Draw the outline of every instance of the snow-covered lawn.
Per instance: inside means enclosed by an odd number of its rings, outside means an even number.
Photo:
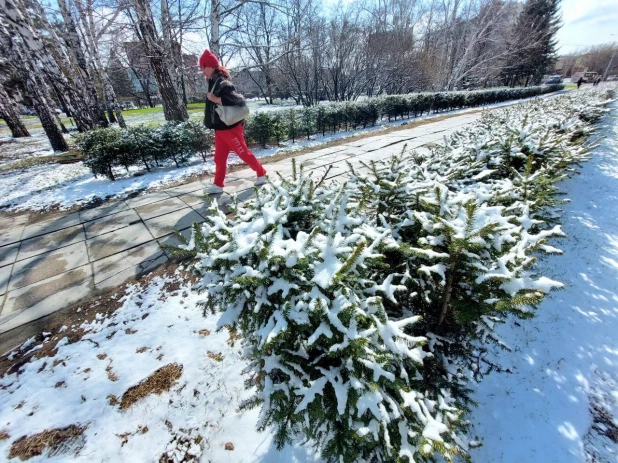
[[[242,371],[245,365],[238,340],[234,344],[227,330],[216,332],[215,327],[218,316],[204,317],[196,305],[200,297],[190,290],[190,282],[179,272],[173,275],[153,278],[147,286],[129,286],[121,300],[122,306],[111,316],[95,315],[93,321],[64,326],[46,334],[43,343],[26,342],[20,349],[25,352],[39,350],[48,343],[57,343],[57,354],[27,363],[21,375],[8,375],[0,380],[0,461],[9,458],[11,445],[22,436],[75,425],[84,429],[83,436],[68,442],[51,457],[48,453],[28,461],[115,462],[154,462],[166,453],[171,461],[236,462],[266,461],[271,462],[315,461],[303,448],[289,448],[279,453],[270,445],[271,437],[255,431],[258,409],[242,414],[235,410],[248,393],[244,388]],[[181,373],[168,392],[143,394],[143,398],[137,401],[125,392],[165,366],[181,366]],[[76,333],[85,333],[81,340],[70,343]],[[231,443],[235,450],[225,450],[226,443]],[[89,311],[96,314],[97,301]]]
[[[479,404],[470,417],[474,425],[474,432],[483,438],[483,446],[474,452],[474,460],[481,462],[618,462],[618,119],[615,114],[604,119],[604,127],[598,134],[606,137],[577,175],[565,181],[561,186],[571,202],[564,207],[563,230],[568,236],[557,243],[565,255],[543,258],[539,265],[537,273],[550,276],[565,284],[565,290],[551,293],[538,308],[535,319],[524,321],[510,320],[508,324],[497,328],[497,335],[515,349],[513,353],[498,351],[489,359],[508,372],[490,374],[477,385],[473,397]]]

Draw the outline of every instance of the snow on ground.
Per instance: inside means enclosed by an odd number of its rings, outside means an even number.
[[[120,309],[113,314],[82,325],[87,334],[77,342],[61,341],[55,357],[39,359],[25,365],[19,377],[14,374],[0,378],[0,437],[4,431],[10,437],[0,440],[0,459],[7,457],[11,444],[22,436],[73,424],[86,426],[84,438],[58,454],[31,458],[31,462],[114,462],[118,461],[153,462],[170,449],[182,447],[173,442],[193,442],[193,450],[202,462],[319,462],[312,454],[302,447],[288,447],[279,453],[272,445],[269,433],[256,433],[257,410],[241,413],[236,408],[249,393],[244,388],[242,370],[245,364],[238,342],[231,346],[228,331],[215,332],[218,315],[203,316],[196,304],[201,297],[190,291],[188,281],[182,281],[177,290],[165,284],[182,280],[178,273],[175,277],[156,277],[145,287],[129,286]],[[538,308],[536,319],[514,320],[497,331],[515,351],[497,352],[492,360],[507,372],[489,374],[476,387],[472,398],[480,404],[468,417],[484,446],[472,451],[473,462],[617,462],[618,445],[603,435],[615,433],[618,414],[618,196],[618,119],[608,117],[603,132],[607,137],[578,175],[561,184],[572,201],[564,207],[563,228],[568,237],[557,243],[565,255],[544,258],[538,271],[566,283],[564,290],[551,293]],[[120,400],[124,393],[163,366],[175,363],[183,366],[182,374],[168,393],[148,396],[125,409],[113,403],[113,396]],[[28,341],[22,350],[40,349],[36,342]],[[48,335],[48,341],[65,336],[60,332]],[[234,451],[224,449],[227,442],[234,444]]]
[[[21,211],[26,210],[41,211],[53,208],[65,210],[77,205],[84,205],[94,201],[109,199],[120,199],[136,192],[153,191],[183,180],[193,175],[214,173],[214,164],[211,160],[204,162],[197,156],[189,160],[187,166],[178,168],[172,163],[165,167],[152,169],[149,173],[139,166],[132,167],[128,173],[123,169],[116,169],[117,181],[111,181],[102,177],[96,179],[82,162],[61,165],[51,163],[20,170],[0,171],[0,208],[9,211]],[[323,136],[313,136],[310,140],[302,139],[295,143],[285,142],[281,147],[259,148],[251,149],[258,159],[285,152],[293,152],[312,147],[316,148],[326,143],[364,134],[371,135],[387,128],[442,116],[448,114],[461,114],[480,109],[470,108],[462,110],[427,115],[405,121],[399,120],[390,122],[383,120],[373,127]],[[10,142],[10,138],[0,138],[0,166],[4,163],[35,156],[43,156],[54,154],[41,131],[33,133],[32,139],[16,139],[20,142]],[[163,113],[153,113],[131,117],[130,124],[163,122]],[[227,165],[240,164],[243,162],[232,153]],[[511,101],[492,105],[485,108],[495,108],[511,104]],[[201,112],[191,113],[191,119],[201,119]],[[277,106],[273,110],[291,109],[295,106]],[[264,105],[260,105],[259,110],[264,111]],[[12,153],[13,148],[17,150],[17,154]]]
[[[5,432],[11,437],[0,441],[0,460],[6,461],[12,444],[20,437],[72,425],[86,427],[83,437],[52,456],[47,453],[29,460],[33,462],[154,462],[167,452],[179,454],[182,449],[174,440],[188,443],[196,459],[177,461],[230,462],[317,462],[306,449],[291,446],[279,452],[272,446],[270,434],[255,431],[258,409],[239,413],[236,408],[250,393],[244,388],[242,371],[246,364],[237,340],[232,347],[228,330],[215,332],[218,315],[203,317],[201,309],[195,307],[200,296],[191,292],[189,283],[185,281],[175,291],[165,284],[182,279],[176,273],[175,277],[155,277],[146,288],[129,286],[123,298],[123,306],[109,318],[98,316],[96,320],[81,326],[87,333],[80,341],[69,343],[66,331],[48,335],[48,342],[57,336],[63,339],[54,358],[42,358],[26,364],[20,376],[8,375],[0,380],[0,433]],[[182,373],[169,392],[149,395],[122,410],[123,394],[159,369],[170,364],[182,365]],[[26,342],[22,350],[39,349],[31,342]],[[224,450],[227,442],[234,444],[234,450]]]
[[[572,202],[564,206],[562,218],[563,230],[569,236],[555,244],[565,252],[562,256],[551,255],[540,262],[538,273],[549,275],[565,284],[565,290],[550,293],[539,307],[535,319],[519,321],[512,320],[496,332],[507,344],[514,347],[514,352],[496,352],[494,361],[509,373],[491,373],[478,384],[472,398],[480,404],[469,417],[474,424],[474,433],[481,437],[484,445],[473,452],[473,460],[480,462],[618,462],[618,121],[615,115],[605,117],[605,127],[599,132],[607,137],[578,174],[561,185]],[[614,443],[604,434],[613,434]]]

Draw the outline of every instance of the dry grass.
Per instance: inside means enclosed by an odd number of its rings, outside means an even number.
[[[616,426],[611,414],[602,404],[595,401],[591,407],[591,411],[593,418],[593,427],[601,434],[605,436],[615,443],[618,443],[618,426]]]
[[[109,380],[113,382],[114,382],[118,381],[118,377],[113,371],[110,363],[106,368],[107,375]]]
[[[236,329],[233,329],[229,328],[229,338],[227,342],[227,344],[233,347],[235,343],[239,338],[240,340],[240,335]]]
[[[344,138],[339,140],[335,140],[316,146],[309,147],[296,151],[289,152],[289,151],[282,152],[268,157],[260,158],[261,164],[266,164],[306,154],[314,151],[336,146],[347,144],[355,141],[371,137],[379,136],[403,130],[406,130],[459,116],[462,114],[450,114],[421,120],[408,122],[401,125],[394,126],[370,132]],[[245,166],[240,164],[228,167],[228,171],[234,171]],[[482,108],[477,110],[467,112],[466,114],[472,114],[482,112]]]
[[[10,438],[10,436],[6,430],[0,430],[0,441],[6,440]]]
[[[222,362],[223,360],[223,358],[222,353],[216,353],[209,351],[208,350],[207,356],[212,359],[218,362]]]
[[[175,363],[164,366],[159,369],[139,384],[128,389],[123,395],[120,406],[121,409],[126,409],[142,399],[152,394],[160,394],[169,390],[175,381],[182,375],[183,367]]]
[[[56,163],[61,164],[74,163],[83,160],[83,155],[75,152],[68,152],[60,155],[35,157],[20,160],[0,166],[0,172],[7,172],[27,169],[33,167],[40,165]]]
[[[203,336],[209,336],[211,333],[211,331],[207,329],[201,329],[203,330],[199,330],[198,333]]]
[[[17,440],[12,444],[10,449],[9,458],[18,458],[22,460],[26,460],[35,456],[41,455],[47,448],[51,451],[57,450],[60,446],[78,438],[82,435],[86,428],[75,425],[67,426],[69,427],[47,430],[31,436],[24,436]]]

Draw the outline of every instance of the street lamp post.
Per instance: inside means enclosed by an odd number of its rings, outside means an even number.
[[[605,71],[604,73],[603,80],[605,81],[607,79],[610,68],[615,56],[616,52],[616,42],[612,42],[613,53],[609,61]],[[610,34],[613,36],[616,34]]]

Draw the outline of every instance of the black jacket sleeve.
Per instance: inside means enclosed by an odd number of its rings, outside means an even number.
[[[233,84],[228,79],[222,79],[209,82],[209,90],[216,96],[220,97],[222,101],[222,106],[243,106],[247,104],[243,96],[237,92]],[[227,130],[235,127],[243,122],[243,120],[230,126],[228,126],[222,122],[214,109],[216,105],[207,99],[206,101],[204,123],[206,127],[216,130]]]
[[[243,106],[246,104],[243,96],[238,93],[233,85],[230,82],[229,85],[222,85],[219,92],[219,95],[222,101],[222,106]]]

